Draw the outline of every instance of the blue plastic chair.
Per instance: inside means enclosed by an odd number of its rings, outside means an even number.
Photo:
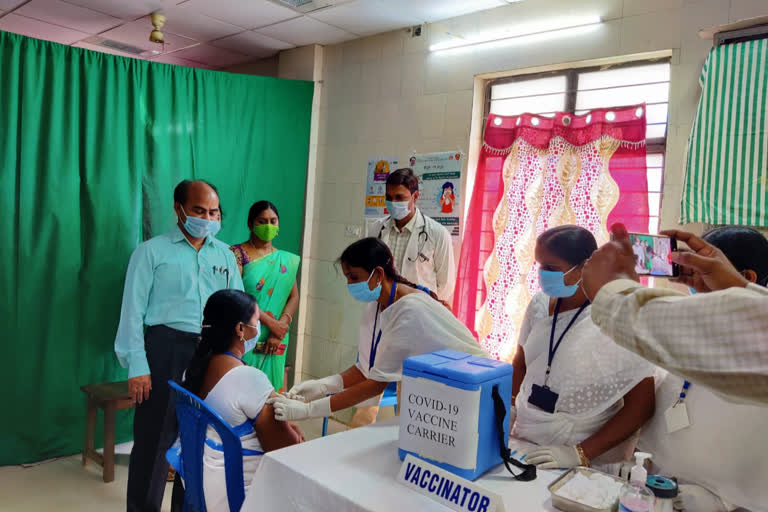
[[[397,382],[390,382],[388,386],[385,389],[379,404],[379,407],[384,407],[393,406],[396,414],[398,409],[397,394]],[[324,438],[327,434],[328,423],[329,419],[328,417],[324,417],[322,427],[322,435]]]
[[[181,446],[181,468],[174,467],[184,480],[184,512],[206,512],[203,484],[203,453],[207,426],[211,425],[221,438],[224,454],[226,487],[230,511],[239,511],[245,499],[242,446],[240,439],[226,422],[197,396],[170,380],[168,382],[175,395],[175,402]],[[171,457],[166,456],[172,464]]]

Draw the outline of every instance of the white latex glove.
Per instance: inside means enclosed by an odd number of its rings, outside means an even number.
[[[344,387],[341,375],[337,374],[320,379],[304,381],[292,387],[285,396],[293,399],[302,398],[306,401],[310,401],[343,391]]]
[[[577,450],[574,446],[545,446],[528,453],[525,462],[536,466],[541,469],[567,469],[581,465],[581,459]]]
[[[320,418],[330,416],[331,412],[330,401],[330,397],[326,397],[313,401],[307,403],[290,399],[284,396],[279,396],[268,399],[266,403],[273,406],[275,419],[282,421],[297,421],[310,418]]]
[[[679,493],[674,503],[674,510],[682,512],[728,512],[729,509],[718,496],[701,486],[693,484],[681,484],[679,487]]]

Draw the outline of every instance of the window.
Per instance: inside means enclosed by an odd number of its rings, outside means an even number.
[[[550,117],[560,110],[580,115],[592,109],[646,103],[647,129],[646,133],[647,157],[648,200],[650,217],[648,231],[654,234],[658,233],[662,199],[664,160],[666,144],[670,73],[670,64],[668,60],[658,60],[592,68],[580,68],[533,75],[524,75],[500,79],[492,81],[488,89],[486,112],[507,116],[513,116],[528,112]]]

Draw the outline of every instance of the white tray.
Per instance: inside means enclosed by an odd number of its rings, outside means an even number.
[[[586,467],[575,467],[566,472],[551,484],[548,488],[551,494],[552,503],[556,508],[565,512],[616,512],[618,509],[618,498],[612,506],[605,508],[597,508],[585,505],[557,495],[556,492],[572,478],[578,473],[581,473],[588,477],[593,474],[600,474],[609,477],[622,484],[626,483],[623,479],[609,474]]]

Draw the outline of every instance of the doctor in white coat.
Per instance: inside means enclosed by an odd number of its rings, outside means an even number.
[[[370,226],[367,236],[378,238],[390,248],[394,257],[394,264],[400,275],[413,282],[434,291],[441,300],[451,304],[456,280],[456,271],[452,241],[449,231],[438,222],[422,213],[415,205],[419,196],[418,179],[410,168],[403,168],[395,171],[388,176],[386,184],[386,206],[390,215],[379,220]]]

